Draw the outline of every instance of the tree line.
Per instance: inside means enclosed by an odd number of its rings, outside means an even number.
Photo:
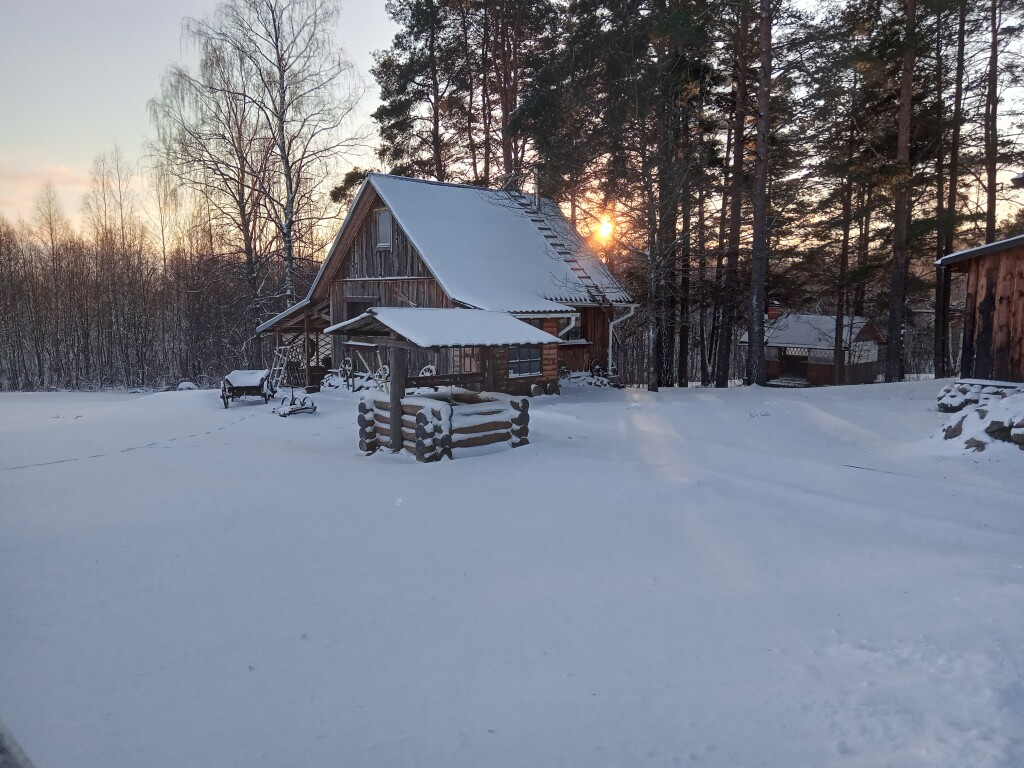
[[[641,305],[620,339],[622,374],[649,387],[764,380],[764,313],[768,303],[842,318],[867,315],[887,331],[885,379],[921,372],[952,373],[961,286],[932,269],[937,256],[1024,230],[1010,178],[1024,163],[1017,140],[1021,0],[835,0],[816,5],[778,0],[388,0],[387,11],[399,30],[371,70],[382,97],[374,115],[380,170],[444,181],[520,189],[537,183],[585,233],[606,217],[615,223],[613,239],[594,245]],[[346,164],[349,151],[372,140],[349,124],[364,90],[332,37],[340,12],[332,0],[225,0],[209,18],[184,21],[193,61],[170,66],[148,107],[155,130],[140,167],[116,151],[97,157],[79,231],[73,231],[51,188],[43,189],[30,221],[0,222],[0,387],[161,386],[188,379],[210,382],[232,367],[267,364],[254,327],[302,295],[364,170]],[[742,332],[752,340],[750,355],[739,353]],[[844,381],[842,352],[837,350],[837,384]]]
[[[633,379],[650,387],[764,380],[764,311],[770,300],[792,309],[836,315],[837,334],[846,315],[870,315],[887,332],[885,379],[900,380],[909,368],[946,375],[958,350],[948,335],[950,292],[934,279],[933,258],[1019,229],[1006,170],[1020,167],[1016,114],[1006,106],[1019,82],[1020,2],[1009,0],[843,0],[814,7],[786,0],[474,0],[390,0],[388,10],[401,29],[373,69],[384,100],[377,112],[384,161],[403,173],[483,185],[515,185],[536,174],[543,192],[562,203],[576,224],[586,231],[602,216],[614,216],[618,235],[605,256],[643,306],[625,350],[631,352]],[[737,343],[741,331],[749,333],[751,354],[741,359]],[[844,381],[842,351],[837,350],[837,384]]]
[[[56,387],[164,387],[186,380],[210,385],[234,367],[265,367],[267,351],[254,332],[259,323],[288,306],[310,283],[338,210],[328,194],[342,158],[365,138],[348,125],[363,89],[333,37],[339,11],[333,0],[224,0],[209,18],[184,20],[182,36],[195,60],[170,66],[148,106],[155,134],[139,161],[130,161],[117,149],[97,157],[82,208],[83,226],[75,232],[51,187],[42,190],[30,220],[13,223],[0,216],[0,385],[8,390]]]

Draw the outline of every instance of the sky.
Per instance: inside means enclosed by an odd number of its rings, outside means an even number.
[[[146,109],[147,101],[158,94],[162,74],[170,62],[188,60],[191,51],[181,41],[182,19],[212,14],[218,0],[0,0],[0,149],[0,215],[12,221],[31,217],[34,201],[46,180],[54,184],[68,217],[77,222],[94,157],[118,145],[128,159],[140,156],[146,139],[153,134]],[[344,0],[335,38],[371,85],[359,117],[366,122],[378,100],[369,72],[373,51],[387,46],[396,29],[384,12],[384,0]]]

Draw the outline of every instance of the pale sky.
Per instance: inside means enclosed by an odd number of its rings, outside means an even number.
[[[66,212],[76,222],[94,156],[119,145],[127,158],[134,160],[141,154],[145,139],[152,134],[145,104],[158,93],[162,73],[171,61],[190,58],[181,41],[181,24],[185,16],[201,17],[213,12],[218,0],[0,0],[0,214],[11,220],[30,217],[35,198],[46,180],[54,183]],[[370,86],[360,117],[366,122],[378,98],[369,73],[373,50],[387,47],[396,29],[384,12],[384,0],[344,0],[336,38]]]

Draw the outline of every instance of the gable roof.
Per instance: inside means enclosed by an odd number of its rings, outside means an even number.
[[[499,346],[525,344],[529,345],[559,343],[560,339],[505,312],[488,311],[472,309],[375,307],[356,317],[329,327],[325,333],[378,335],[392,331],[420,347]]]
[[[572,227],[555,203],[544,198],[538,214],[527,196],[521,193],[372,173],[364,179],[305,299],[311,299],[335,261],[346,256],[338,248],[348,227],[357,225],[356,211],[372,189],[377,192],[448,296],[458,303],[485,310],[526,313],[571,311],[571,305],[596,304],[583,280],[590,280],[612,304],[631,304],[631,298]],[[270,320],[259,328],[269,328]]]
[[[596,303],[578,273],[588,276],[612,303],[630,303],[630,298],[579,236],[551,200],[543,200],[539,214],[526,196],[518,193],[371,173],[367,178],[447,294],[457,302],[487,310],[513,312],[566,310],[566,305]]]
[[[949,254],[936,260],[934,265],[945,267],[991,253],[1012,248],[1024,247],[1024,235],[1016,236]]]
[[[836,319],[834,315],[800,314],[785,314],[774,320],[765,320],[765,346],[776,346],[801,347],[811,349],[834,349]],[[844,346],[858,338],[862,331],[872,322],[869,318],[856,316],[846,319]],[[743,344],[748,343],[748,337],[745,332],[739,341]]]

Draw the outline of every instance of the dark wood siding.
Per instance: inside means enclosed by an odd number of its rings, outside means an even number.
[[[559,365],[563,365],[571,371],[588,371],[592,362],[597,361],[603,366],[607,366],[609,323],[606,311],[599,307],[582,307],[580,311],[580,325],[583,336],[587,343],[579,343],[567,344],[559,347]]]
[[[965,307],[966,315],[961,376],[1002,381],[1024,381],[1024,248],[1012,248],[971,258],[968,268],[968,286]]]

